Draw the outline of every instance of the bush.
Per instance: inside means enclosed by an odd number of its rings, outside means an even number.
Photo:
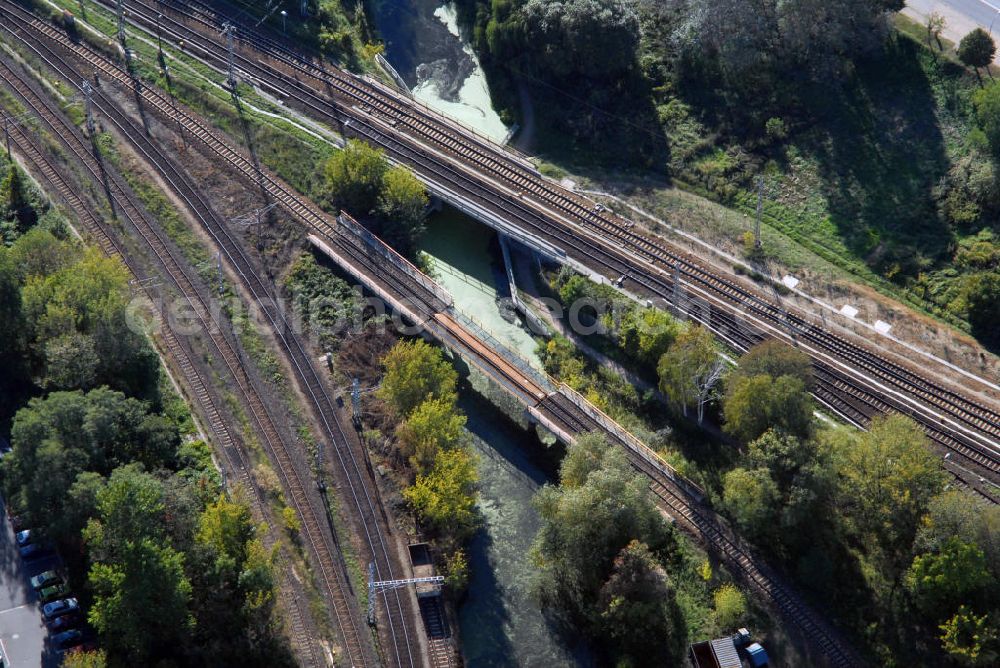
[[[720,631],[724,633],[731,629],[735,629],[744,621],[747,610],[747,604],[745,596],[738,588],[731,584],[725,584],[713,593],[716,620]]]

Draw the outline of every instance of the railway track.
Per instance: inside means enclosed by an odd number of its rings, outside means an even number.
[[[601,256],[596,266],[609,270],[622,263],[609,262],[608,241],[623,247],[633,256],[620,275],[635,280],[644,272],[651,278],[677,268],[684,282],[716,298],[715,308],[748,310],[754,317],[772,325],[769,334],[803,345],[817,359],[831,358],[840,364],[839,376],[853,376],[854,386],[868,397],[865,422],[887,405],[916,417],[936,442],[996,474],[997,441],[1000,436],[999,413],[845,338],[814,326],[797,313],[787,313],[755,292],[710,273],[694,259],[634,231],[631,222],[621,219],[582,197],[542,179],[520,159],[478,137],[458,129],[449,122],[379,84],[312,62],[307,56],[245,28],[240,33],[239,66],[252,77],[326,119],[350,123],[358,134],[426,173],[448,176],[452,186],[458,176],[476,184],[469,196],[480,200],[491,200],[480,191],[499,188],[503,201],[488,201],[493,209],[508,214],[512,211],[544,219],[529,226],[564,243],[567,235],[552,231],[561,224],[572,229],[583,229],[596,235],[589,248]],[[219,46],[208,34],[216,29],[215,16],[197,2],[180,3],[170,0],[162,5],[172,9],[170,29],[190,42]],[[436,161],[414,160],[413,150],[429,151],[473,167],[482,178],[477,179]],[[139,21],[151,8],[145,1],[130,2]],[[670,302],[672,290],[660,288],[652,293]],[[825,386],[827,394],[843,390],[843,383]],[[593,261],[595,254],[573,246],[579,255]],[[879,404],[880,396],[892,392],[897,400]],[[409,139],[418,143],[403,148],[392,144]],[[342,99],[333,101],[323,96],[326,89]],[[251,52],[253,57],[242,56],[240,49]]]
[[[729,333],[729,335],[733,341],[747,341],[749,337],[742,328],[737,328],[737,329]],[[717,318],[720,316],[716,313],[709,313],[706,317],[711,323],[712,317]],[[671,287],[669,282],[665,282],[659,287],[668,289]],[[677,501],[684,507],[691,505],[686,502]]]
[[[744,582],[773,602],[787,618],[794,620],[808,638],[816,644],[833,666],[844,667],[860,665],[859,661],[839,638],[839,634],[826,625],[812,609],[755,556],[750,546],[726,530],[723,521],[706,509],[690,502],[689,494],[643,457],[636,455],[626,444],[622,444],[632,466],[650,479],[650,486],[658,504],[680,523],[687,532],[699,537],[703,543],[725,561]],[[601,426],[581,414],[569,400],[558,393],[545,400],[544,407],[572,433],[601,432]]]
[[[335,445],[336,458],[346,478],[350,494],[361,517],[360,524],[376,565],[376,577],[392,580],[401,568],[388,543],[386,533],[392,530],[374,486],[373,474],[363,452],[357,455],[349,445],[332,402],[305,349],[295,337],[288,334],[290,330],[282,315],[268,307],[275,302],[243,253],[240,244],[230,236],[225,226],[205,203],[190,205],[246,284],[271,320],[272,330],[290,357],[305,393],[311,400],[329,441]],[[258,171],[251,161],[228,146],[207,127],[180,113],[174,105],[146,88],[143,97],[161,114],[176,121],[253,183],[262,179],[265,191],[298,219],[336,241],[343,250],[371,267],[395,288],[411,295],[414,302],[436,308],[442,306],[432,293],[410,277],[389,271],[384,262],[377,262],[370,252],[328,222],[324,215],[275,179]],[[412,665],[420,660],[417,654],[415,631],[408,622],[413,616],[401,599],[398,590],[382,594],[388,622],[388,637],[385,644],[389,660],[398,665]],[[115,109],[101,108],[175,189],[184,179],[164,163],[165,159],[134,125],[129,130],[127,120],[115,119]],[[83,59],[103,75],[127,86],[129,77],[95,53],[85,51]],[[33,29],[79,58],[80,54],[56,31],[22,13],[23,27]],[[200,198],[197,189],[188,184],[186,191],[180,189],[183,197],[190,201]],[[380,520],[385,523],[386,529],[381,529]]]
[[[268,515],[262,493],[250,474],[252,468],[218,408],[218,399],[192,361],[192,354],[181,343],[170,328],[165,328],[158,333],[171,361],[176,365],[213,435],[218,451],[222,452],[237,478],[236,482],[248,495],[256,520],[263,522],[267,529],[263,539],[268,549],[275,544],[275,528]],[[107,256],[120,258],[139,285],[147,285],[151,276],[123,251],[112,235],[84,203],[39,148],[40,142],[26,135],[18,126],[11,134],[18,152],[28,160],[81,222],[90,236]],[[48,126],[63,146],[79,157],[86,155],[84,140],[46,101],[20,79],[17,73],[0,59],[0,79]],[[315,666],[324,665],[311,625],[306,622],[304,594],[286,571],[281,577],[282,585],[279,592],[287,618],[293,647],[304,665]],[[117,183],[118,189],[112,192],[113,204],[131,224],[134,229],[139,229],[136,221],[144,215],[129,191]],[[82,164],[96,180],[102,178],[92,162],[84,160]],[[198,311],[203,327],[211,327],[215,324],[205,321],[205,311]],[[144,288],[153,305],[159,302],[148,288]],[[161,309],[157,315],[165,321],[167,313]]]

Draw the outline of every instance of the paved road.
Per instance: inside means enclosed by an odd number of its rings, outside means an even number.
[[[0,571],[0,646],[11,668],[54,668],[59,665],[61,659],[46,647],[47,630],[42,621],[39,604],[29,582],[30,577],[43,571],[57,566],[56,557],[41,559],[26,566],[21,560],[15,545],[14,535],[0,501]]]
[[[999,32],[996,38],[1000,38],[1000,0],[908,0],[902,13],[922,24],[926,24],[927,18],[931,13],[935,12],[946,18],[947,23],[943,36],[957,44],[963,36],[978,26],[990,31],[994,28]],[[1000,63],[1000,52],[994,62]]]

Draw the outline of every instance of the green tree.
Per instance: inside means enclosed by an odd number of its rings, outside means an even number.
[[[418,475],[415,484],[403,491],[403,496],[412,506],[421,520],[437,531],[459,542],[471,534],[479,521],[475,506],[475,488],[478,478],[474,458],[467,448],[453,448],[439,453],[430,471],[424,475]]]
[[[906,575],[906,586],[913,596],[918,606],[926,615],[939,620],[944,610],[953,609],[955,605],[978,597],[992,581],[983,552],[979,547],[962,541],[957,538],[951,538],[944,544],[939,552],[917,555]]]
[[[147,665],[152,658],[173,655],[188,640],[194,621],[188,610],[191,594],[191,586],[184,572],[184,555],[149,538],[123,543],[118,559],[112,563],[98,562],[91,567],[88,581],[94,592],[94,599],[87,618],[100,634],[102,644],[115,654],[126,658],[135,665]]]
[[[361,141],[350,139],[344,149],[334,153],[325,164],[323,168],[323,194],[336,206],[356,217],[365,217],[376,210],[388,165],[381,151]]]
[[[968,295],[968,305],[969,321],[973,334],[986,345],[996,348],[1000,348],[1000,329],[997,325],[1000,321],[1000,276],[996,272],[983,274],[976,279]]]
[[[395,166],[388,169],[385,173],[381,190],[378,198],[377,211],[381,221],[374,231],[383,240],[404,255],[411,254],[423,232],[427,206],[429,201],[424,186],[408,168],[401,166]]]
[[[618,331],[619,344],[626,353],[643,365],[656,365],[680,334],[680,324],[667,312],[655,308],[641,309],[634,308],[629,310]]]
[[[986,67],[991,63],[996,52],[996,45],[991,36],[981,28],[977,27],[961,39],[957,51],[960,60],[966,65],[976,69],[977,75],[980,68]]]
[[[433,398],[453,403],[456,397],[457,373],[443,357],[440,350],[419,339],[412,341],[399,341],[381,361],[386,371],[377,395],[395,410],[398,415],[406,417],[418,406],[425,401]]]
[[[974,92],[972,99],[978,125],[986,136],[994,154],[1000,153],[1000,83],[993,82]]]
[[[588,434],[569,447],[560,468],[560,486],[546,485],[536,494],[535,503],[543,520],[533,546],[534,561],[538,564],[538,587],[543,598],[583,616],[596,609],[598,592],[610,574],[614,558],[633,540],[638,540],[660,555],[672,542],[672,537],[651,499],[647,480],[632,469],[623,450],[609,446],[600,436]]]
[[[775,378],[787,375],[800,379],[807,389],[811,389],[813,384],[812,364],[810,358],[804,352],[775,339],[768,339],[753,347],[740,357],[739,364],[733,375],[739,377],[751,377],[759,375],[765,375]]]
[[[632,4],[623,0],[528,0],[521,9],[517,22],[523,29],[523,45],[529,50],[539,72],[550,78],[564,79],[575,73],[598,79],[618,75],[634,66],[639,39],[639,19]]]
[[[5,496],[18,507],[28,510],[33,520],[57,532],[57,540],[75,540],[74,510],[67,507],[71,500],[67,495],[86,470],[105,475],[114,467],[137,459],[154,469],[172,461],[179,439],[175,426],[162,418],[149,415],[145,404],[104,387],[86,394],[79,392],[53,392],[46,397],[33,399],[15,415],[11,439],[14,451],[2,460]],[[94,479],[85,477],[88,486],[93,486]]]
[[[0,183],[0,204],[3,208],[0,217],[0,242],[12,243],[22,234],[35,225],[38,219],[35,203],[20,168],[12,163],[8,168],[5,177]]]
[[[613,563],[610,576],[600,590],[599,605],[602,634],[610,639],[617,650],[620,663],[638,666],[655,666],[678,665],[682,662],[686,643],[686,630],[666,573],[648,546],[634,539],[618,553]]]
[[[786,375],[775,378],[765,375],[750,376],[737,376],[730,384],[724,400],[723,409],[726,420],[726,430],[745,443],[760,436],[769,429],[776,429],[801,438],[809,438],[814,404],[801,378]]]
[[[681,333],[660,360],[658,366],[659,386],[675,406],[686,416],[688,407],[696,405],[718,377],[718,356],[712,335],[702,327],[694,326]]]
[[[914,551],[919,554],[925,552],[940,552],[948,541],[954,538],[978,547],[983,551],[987,564],[996,582],[1000,584],[1000,506],[973,498],[961,491],[953,490],[936,496],[930,502],[914,543]]]
[[[774,520],[778,513],[780,498],[778,488],[766,470],[760,469],[749,470],[741,468],[736,468],[726,473],[723,482],[723,502],[727,510],[743,531],[755,536],[763,536],[773,528]]]
[[[742,591],[732,584],[725,584],[716,590],[713,594],[716,620],[720,630],[724,632],[734,629],[745,621],[747,613],[747,603],[746,598]]]
[[[887,417],[874,419],[868,432],[859,436],[846,446],[840,456],[839,470],[840,486],[840,506],[853,527],[860,544],[881,551],[892,571],[903,566],[917,530],[932,498],[941,491],[946,478],[920,427],[908,417],[894,414]]]
[[[942,632],[940,639],[944,650],[957,662],[965,666],[983,666],[994,665],[997,658],[996,644],[998,633],[996,628],[990,622],[988,615],[977,616],[967,605],[961,605],[955,615],[939,627]]]
[[[425,473],[429,471],[440,451],[457,447],[463,443],[466,417],[457,410],[453,400],[445,399],[430,399],[417,406],[397,429],[400,453],[407,458],[418,473]]]
[[[104,257],[97,249],[88,249],[78,261],[38,280],[29,280],[22,292],[24,317],[32,326],[31,345],[39,362],[39,375],[45,383],[49,376],[44,353],[50,341],[74,332],[92,339],[93,349],[99,361],[92,384],[105,384],[134,396],[150,396],[155,393],[160,363],[145,337],[128,325],[127,308],[131,297],[126,270],[118,259]],[[54,369],[55,377],[73,375],[64,369]],[[55,359],[65,361],[67,355],[56,355]]]

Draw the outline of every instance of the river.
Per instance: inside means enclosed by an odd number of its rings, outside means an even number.
[[[531,459],[543,454],[543,447],[532,432],[526,432],[499,415],[499,411],[477,395],[463,392],[462,403],[477,453],[480,479],[480,509],[485,523],[468,546],[471,576],[468,592],[458,610],[462,653],[468,666],[546,666],[550,668],[591,664],[586,646],[551,627],[530,592],[531,576],[534,570],[529,551],[541,519],[530,501],[540,486],[549,480],[544,470]],[[500,293],[506,295],[506,279],[492,230],[447,207],[431,216],[421,245],[437,281],[454,296],[456,305],[475,319],[497,339],[532,365],[539,366],[534,340],[519,322],[504,320],[497,305],[498,284]]]
[[[502,142],[509,131],[492,107],[486,77],[472,48],[460,35],[455,7],[437,0],[371,0],[370,5],[373,20],[386,46],[384,56],[397,71],[418,100],[494,140]]]

